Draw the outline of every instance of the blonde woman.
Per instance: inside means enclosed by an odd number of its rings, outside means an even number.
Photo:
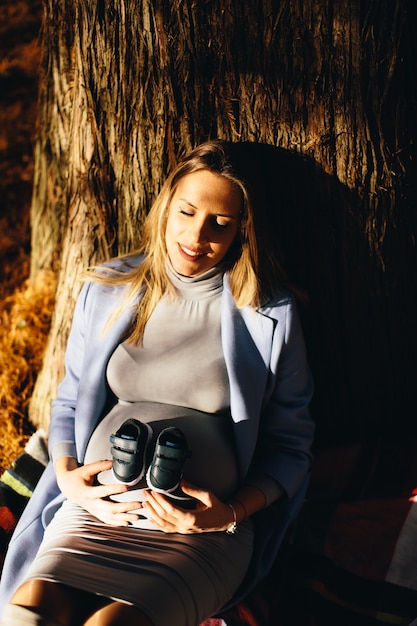
[[[214,140],[201,145],[184,158],[166,182],[146,221],[141,251],[90,271],[76,307],[66,355],[66,374],[53,405],[49,437],[51,461],[21,519],[10,544],[2,578],[3,625],[44,624],[51,625],[196,626],[246,594],[269,570],[288,526],[301,505],[308,478],[313,427],[308,409],[313,387],[293,295],[289,291],[271,245],[262,196],[262,184],[243,145]]]

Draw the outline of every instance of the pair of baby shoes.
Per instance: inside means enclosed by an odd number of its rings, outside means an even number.
[[[184,434],[178,427],[169,427],[162,430],[157,439],[153,456],[151,463],[146,471],[146,452],[152,437],[152,430],[149,425],[132,418],[125,421],[116,432],[110,436],[111,448],[113,463],[112,469],[115,479],[130,486],[138,484],[146,474],[146,481],[149,488],[162,493],[172,494],[178,489],[183,473],[184,462],[191,454]]]

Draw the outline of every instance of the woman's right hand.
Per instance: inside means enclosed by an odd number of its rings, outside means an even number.
[[[86,465],[79,466],[77,460],[71,457],[62,457],[55,462],[55,469],[58,486],[67,499],[74,502],[106,524],[117,526],[126,526],[139,519],[139,515],[131,511],[142,507],[141,502],[116,502],[106,499],[110,496],[123,493],[128,490],[126,485],[119,483],[104,485],[94,485],[94,477],[101,472],[112,468],[112,460],[97,461]]]

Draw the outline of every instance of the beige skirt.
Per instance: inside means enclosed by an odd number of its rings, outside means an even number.
[[[25,579],[41,579],[64,584],[136,606],[157,626],[197,626],[209,617],[216,614],[231,598],[237,590],[248,568],[252,552],[253,535],[250,519],[239,525],[238,533],[232,535],[222,532],[187,535],[169,534],[153,530],[145,530],[132,527],[114,527],[104,524],[73,503],[66,500],[47,528],[37,556]]]

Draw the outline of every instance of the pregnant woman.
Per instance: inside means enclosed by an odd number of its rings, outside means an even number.
[[[139,252],[90,270],[76,307],[66,354],[66,373],[52,407],[49,441],[51,460],[13,535],[4,568],[0,592],[3,609],[1,625],[39,624],[69,626],[196,626],[243,596],[270,569],[284,534],[301,505],[308,477],[313,426],[308,410],[312,385],[293,294],[287,287],[262,216],[261,186],[243,146],[216,140],[200,145],[180,162],[168,179],[147,218]],[[172,486],[163,482],[173,476]]]

